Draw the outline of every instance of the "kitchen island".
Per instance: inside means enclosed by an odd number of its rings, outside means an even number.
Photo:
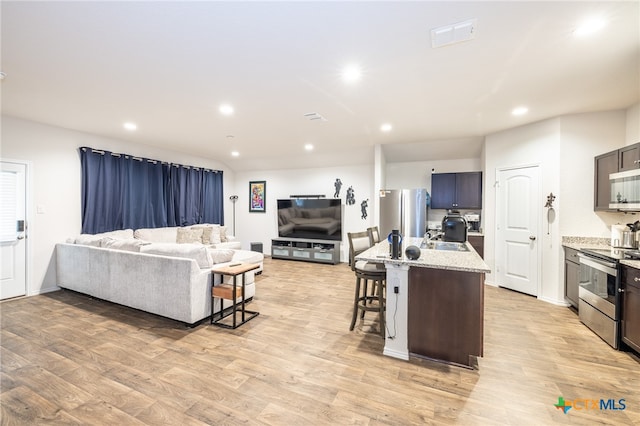
[[[410,260],[404,256],[404,249],[410,245],[421,246],[422,238],[405,238],[403,244],[403,256],[399,259],[391,259],[389,255],[389,244],[384,240],[357,256],[356,259],[376,263],[384,263],[386,268],[386,326],[384,355],[407,360],[410,354],[469,367],[474,365],[475,357],[483,355],[484,276],[490,269],[469,243],[464,243],[466,250],[450,250],[430,248],[422,248],[419,260]]]

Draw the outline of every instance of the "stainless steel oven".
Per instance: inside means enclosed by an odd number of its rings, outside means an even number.
[[[580,266],[579,307],[579,317],[581,321],[612,347],[618,349],[619,343],[619,326],[620,316],[619,301],[618,260],[623,258],[623,250],[580,250],[578,254]]]

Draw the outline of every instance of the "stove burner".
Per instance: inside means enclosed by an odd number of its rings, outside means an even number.
[[[629,250],[624,253],[624,257],[625,259],[640,260],[640,251],[636,250]]]

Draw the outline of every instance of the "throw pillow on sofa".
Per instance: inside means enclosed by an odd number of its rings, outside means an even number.
[[[219,224],[197,224],[191,226],[191,229],[203,229],[202,243],[206,245],[211,244],[217,244],[221,243],[221,228]]]
[[[180,244],[189,243],[203,243],[203,228],[184,228],[182,227],[177,229],[176,242]]]
[[[184,258],[196,260],[198,266],[202,269],[211,268],[213,264],[209,253],[206,246],[199,244],[192,244],[186,243],[182,244],[168,243],[154,243],[145,245],[140,248],[141,253],[153,254]]]

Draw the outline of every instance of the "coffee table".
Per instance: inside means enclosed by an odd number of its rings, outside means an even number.
[[[211,323],[224,328],[234,329],[240,326],[259,315],[259,312],[249,310],[245,309],[245,273],[259,268],[259,264],[243,263],[233,263],[222,267],[215,267],[211,270],[212,275],[211,314]],[[215,286],[215,274],[221,275],[221,281],[224,282],[224,276],[231,276],[233,284],[222,284]],[[224,314],[224,300],[233,300],[233,305],[230,313]],[[214,302],[216,297],[220,299],[220,311],[214,314]],[[238,304],[237,299],[241,294],[241,301],[240,306],[241,322],[237,321]],[[233,315],[232,324],[227,324],[221,320]],[[241,284],[239,287],[236,279],[241,276]],[[219,319],[214,317],[219,314]]]

